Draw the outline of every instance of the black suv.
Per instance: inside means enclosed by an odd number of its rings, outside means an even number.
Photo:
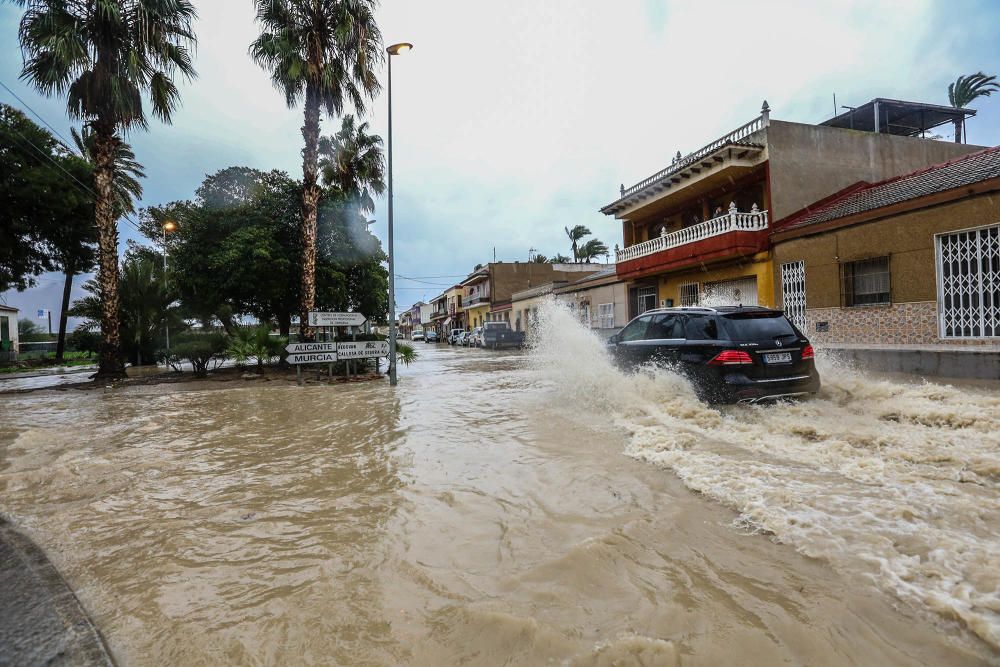
[[[749,402],[814,393],[820,389],[820,379],[814,363],[814,351],[808,340],[780,311],[762,307],[685,307],[650,310],[634,319],[608,341],[610,352],[620,365],[631,368],[650,363],[671,365],[689,377],[700,397],[712,403]]]

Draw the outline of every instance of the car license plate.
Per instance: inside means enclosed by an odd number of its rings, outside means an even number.
[[[791,363],[792,359],[791,353],[787,352],[781,353],[772,353],[764,355],[764,362],[770,364]]]

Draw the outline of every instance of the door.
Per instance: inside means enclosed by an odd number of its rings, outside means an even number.
[[[683,317],[683,332],[684,340],[678,351],[679,366],[697,388],[701,388],[710,369],[708,363],[720,351],[719,338],[719,329],[715,316],[690,313]]]
[[[805,268],[802,260],[781,264],[781,283],[783,308],[786,316],[804,333],[807,329],[806,316]]]
[[[939,331],[942,338],[992,338],[1000,336],[1000,225],[985,227],[937,236],[937,265]]]

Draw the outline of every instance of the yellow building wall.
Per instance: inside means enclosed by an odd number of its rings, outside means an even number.
[[[478,305],[480,306],[469,307],[465,309],[466,315],[466,321],[470,329],[480,326],[486,321],[486,317],[490,309],[490,304]]]
[[[658,301],[673,299],[673,306],[680,306],[680,285],[699,282],[699,291],[704,292],[704,283],[728,280],[752,276],[756,276],[758,300],[760,306],[775,307],[774,276],[771,251],[764,251],[741,263],[729,262],[717,265],[709,265],[706,270],[698,267],[688,271],[665,274],[660,276],[658,282]]]

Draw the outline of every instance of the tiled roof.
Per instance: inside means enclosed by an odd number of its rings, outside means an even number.
[[[826,222],[878,209],[902,202],[1000,177],[1000,146],[963,156],[908,174],[872,184],[862,184],[831,200],[823,202],[816,208],[806,210],[793,216],[787,223],[778,225],[779,231],[797,229],[814,224]]]

